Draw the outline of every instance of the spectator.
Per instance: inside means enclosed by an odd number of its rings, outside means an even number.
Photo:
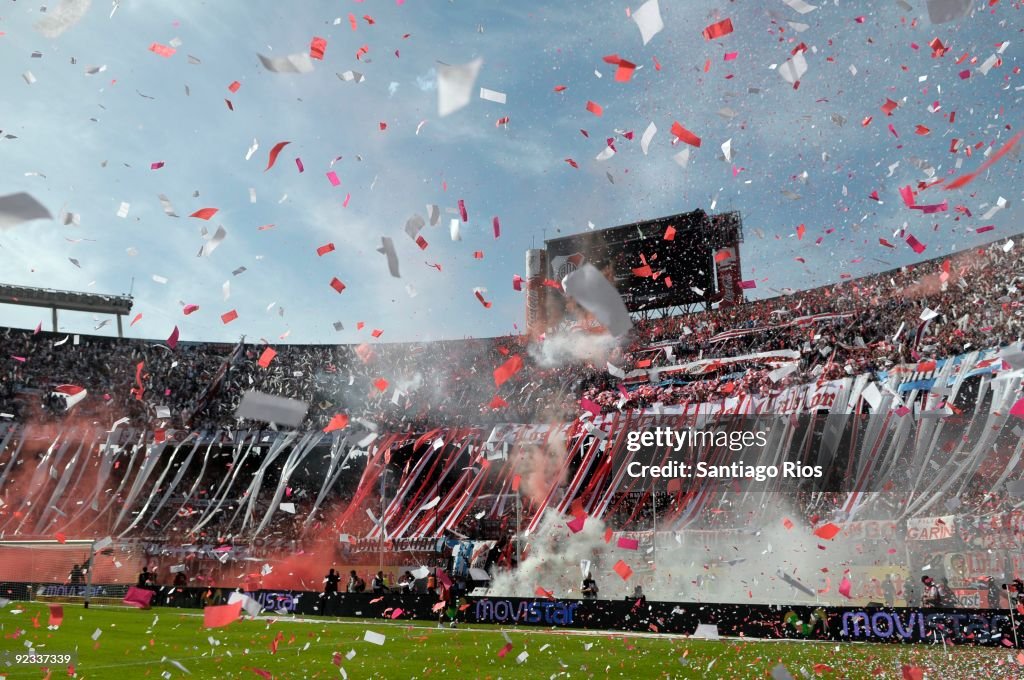
[[[69,581],[70,585],[75,586],[80,585],[84,583],[84,575],[81,566],[78,564],[74,564],[69,574]]]
[[[942,594],[938,584],[932,577],[925,575],[921,577],[923,586],[923,593],[922,602],[924,607],[941,607],[943,603]]]
[[[597,597],[599,590],[595,580],[590,572],[588,572],[581,585],[581,592],[585,600],[586,599],[597,599]]]
[[[366,586],[365,581],[359,576],[355,570],[350,570],[350,578],[348,582],[347,589],[347,593],[361,593],[365,592]]]
[[[895,604],[896,589],[893,581],[892,574],[887,574],[881,585],[884,601],[886,607],[893,607]]]
[[[399,582],[399,585],[403,594],[411,594],[413,591],[415,583],[415,579],[412,573],[406,570]]]
[[[371,588],[374,595],[382,595],[386,592],[390,592],[390,589],[386,585],[383,571],[378,571],[371,583]]]

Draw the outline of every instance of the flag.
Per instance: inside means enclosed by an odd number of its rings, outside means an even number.
[[[71,384],[63,384],[55,387],[51,394],[56,397],[64,397],[66,404],[66,409],[69,410],[87,396],[87,390],[83,387]]]
[[[244,336],[234,348],[231,354],[222,363],[217,372],[211,380],[203,389],[193,403],[192,407],[184,413],[184,420],[190,424],[195,417],[206,408],[219,391],[230,368],[240,359],[244,352]]]
[[[212,606],[204,608],[204,627],[209,628],[214,628],[226,626],[235,621],[239,618],[243,604],[242,600],[236,600],[234,603],[220,606]]]
[[[136,587],[131,585],[123,599],[122,603],[127,605],[145,609],[149,608],[154,595],[154,591]]]

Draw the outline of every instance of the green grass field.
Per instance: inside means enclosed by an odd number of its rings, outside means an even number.
[[[0,678],[46,678],[48,673],[40,667],[2,666],[5,651],[23,653],[30,641],[38,653],[78,653],[77,677],[83,680],[153,678],[333,678],[427,678],[453,675],[464,678],[772,678],[772,670],[781,663],[794,678],[903,678],[902,665],[924,669],[926,679],[1024,678],[1024,667],[1015,660],[1017,650],[989,648],[910,646],[863,644],[691,640],[679,637],[480,626],[438,629],[434,623],[359,620],[265,618],[235,622],[224,628],[204,629],[200,610],[156,609],[145,611],[65,605],[63,622],[57,630],[49,630],[46,604],[13,602],[0,611]],[[381,646],[364,641],[366,630],[382,634],[387,638]],[[52,668],[51,680],[68,677],[65,666]],[[512,649],[499,658],[508,635]]]

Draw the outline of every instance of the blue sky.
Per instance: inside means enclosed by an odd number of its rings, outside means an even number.
[[[28,191],[57,215],[64,209],[80,215],[80,227],[38,220],[0,232],[0,280],[8,283],[110,293],[133,291],[141,318],[128,336],[164,339],[177,324],[184,340],[234,340],[240,335],[299,343],[358,342],[382,328],[381,342],[505,334],[523,327],[523,300],[510,281],[523,271],[525,249],[550,237],[702,208],[743,211],[747,238],[742,251],[744,277],[756,279],[758,296],[882,270],[1012,234],[1021,187],[1019,149],[961,191],[927,190],[918,203],[949,201],[949,211],[927,215],[903,206],[898,188],[927,179],[922,166],[945,178],[978,167],[988,146],[1000,147],[1019,127],[1021,12],[1005,1],[954,22],[932,26],[923,2],[824,3],[802,15],[783,3],[661,2],[665,29],[645,46],[624,2],[371,2],[231,3],[122,0],[112,18],[110,3],[94,2],[82,21],[52,40],[32,28],[42,16],[39,2],[8,3],[0,20],[0,130],[17,138],[0,140],[0,195]],[[508,94],[504,105],[474,97],[468,106],[442,119],[437,114],[436,63],[463,64],[484,59],[476,85]],[[314,35],[327,39],[326,57],[308,74],[276,74],[264,70],[256,56],[306,52]],[[421,252],[402,227],[429,203],[441,206],[441,224],[421,231],[430,246]],[[676,120],[703,139],[684,169],[675,164],[669,130]],[[50,323],[47,310],[2,306],[0,324],[31,328]],[[809,69],[795,91],[775,69],[803,41]],[[604,55],[616,54],[641,66],[629,83],[616,82]],[[375,252],[383,235],[395,240],[403,278],[389,277],[384,256]],[[197,259],[203,225],[212,233],[222,224],[228,236],[212,255]],[[461,198],[469,209],[462,242],[452,242],[447,229]],[[62,326],[70,332],[91,332],[96,324],[87,314],[63,313]],[[701,29],[728,16],[736,30],[718,40],[705,41]],[[894,232],[905,225],[928,249],[919,257]],[[1006,41],[1001,64],[983,75],[978,67]],[[652,120],[659,129],[645,157],[638,139]],[[175,55],[165,59],[147,48],[180,39]],[[275,167],[264,173],[271,146],[289,140]],[[596,162],[607,137],[617,137],[615,157]],[[203,206],[220,209],[209,223],[186,216]],[[980,217],[1002,195],[1010,204],[988,220]],[[344,82],[335,75],[350,69],[364,73],[363,83]],[[950,50],[933,59],[928,43],[937,36]],[[168,196],[180,218],[166,217],[157,195]],[[486,310],[473,295],[482,286],[494,307]],[[888,97],[901,105],[889,118],[880,109]],[[600,118],[585,110],[588,99],[604,107]],[[225,326],[219,316],[233,308],[240,318]],[[723,160],[721,145],[731,138],[733,161]],[[340,296],[328,284],[335,276],[348,286]],[[322,258],[315,250],[330,241],[338,248]],[[184,317],[181,303],[199,304],[199,312]],[[342,184],[333,188],[324,174],[333,168]],[[492,217],[501,220],[501,238],[492,238]],[[127,219],[115,216],[122,201],[131,205]],[[260,147],[248,162],[244,158],[255,137]],[[970,230],[990,224],[996,229],[980,236]],[[959,153],[949,152],[952,138],[963,140]],[[802,222],[808,231],[799,242],[794,229]],[[614,130],[634,132],[629,142]]]

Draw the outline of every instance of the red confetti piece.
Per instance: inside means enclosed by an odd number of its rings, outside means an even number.
[[[323,431],[327,433],[347,427],[349,420],[349,416],[345,414],[335,414]]]
[[[241,85],[242,84],[238,81],[233,81],[228,87],[229,91],[233,93],[235,93],[240,89]]]
[[[784,518],[783,522],[783,526],[788,530],[792,529],[794,525],[792,521],[788,518]]]
[[[373,384],[376,389],[381,392],[386,391],[389,385],[388,381],[382,377],[375,380]]]
[[[617,54],[604,56],[603,61],[610,64],[616,65],[617,69],[615,75],[616,82],[628,82],[632,77],[636,68],[635,64],[619,57]]]
[[[269,154],[268,164],[265,170],[265,172],[272,168],[283,148],[291,142],[288,141],[283,141],[276,144],[271,150]]]
[[[326,40],[320,37],[314,37],[311,42],[310,49],[310,56],[312,59],[323,60],[323,59],[327,44]]]
[[[562,92],[566,90],[568,86],[561,85],[559,85],[554,87],[554,92]]]
[[[468,222],[468,213],[463,199],[458,199],[458,207],[460,215],[462,222]]]
[[[218,208],[202,208],[191,214],[190,217],[192,217],[204,220],[208,220],[214,216],[218,212]]]
[[[701,139],[697,136],[685,128],[678,122],[673,122],[671,129],[671,133],[680,140],[692,146],[699,148],[701,145]]]
[[[277,353],[274,349],[267,347],[262,353],[258,361],[258,365],[263,368],[268,368],[270,364],[277,355]]]
[[[599,117],[603,115],[603,107],[595,102],[588,100],[586,106],[586,110]]]
[[[232,310],[228,312],[221,315],[221,319],[223,324],[227,324],[237,319],[239,315],[236,310]]]
[[[155,162],[151,164],[151,170],[156,170],[162,168],[166,164],[162,161],[158,161],[160,162]]]
[[[160,56],[167,58],[173,56],[176,52],[175,48],[153,42],[150,46],[148,50]]]
[[[335,247],[333,243],[328,243],[316,249],[316,251],[318,256],[322,256],[335,250]]]
[[[180,333],[178,328],[179,327],[175,326],[170,335],[166,341],[166,343],[169,349],[174,350],[178,342]]]
[[[495,216],[492,220],[492,227],[495,240],[500,237],[501,229],[499,217]]]
[[[334,289],[340,294],[344,291],[346,287],[338,278],[334,277],[330,282],[330,286]]]
[[[911,234],[908,234],[906,238],[907,244],[913,249],[915,253],[919,254],[923,253],[926,249],[926,245],[922,243],[915,237]]]
[[[568,158],[564,160],[567,163],[572,167],[574,168],[578,168],[579,167],[577,163],[571,158]]]
[[[194,304],[186,304],[183,309],[184,315],[189,315],[199,310],[199,306]]]
[[[614,572],[621,577],[624,581],[629,579],[632,575],[633,571],[630,566],[620,559],[613,567]]]
[[[734,29],[730,17],[708,26],[703,30],[702,34],[707,41],[708,41],[720,38],[733,32]]]
[[[670,241],[674,240],[676,234],[676,230],[673,225],[668,225],[662,239]]]
[[[892,100],[887,98],[881,109],[887,116],[891,116],[893,112],[897,109],[899,105],[898,102]]]
[[[804,224],[799,224],[796,229],[798,240],[802,240],[805,233],[806,229]]]
[[[839,527],[832,523],[827,523],[815,529],[813,533],[814,535],[826,540],[830,540],[836,536],[841,531]]]
[[[379,329],[375,329],[371,331],[371,336],[375,338],[378,338],[382,336],[383,332],[383,330]]]

